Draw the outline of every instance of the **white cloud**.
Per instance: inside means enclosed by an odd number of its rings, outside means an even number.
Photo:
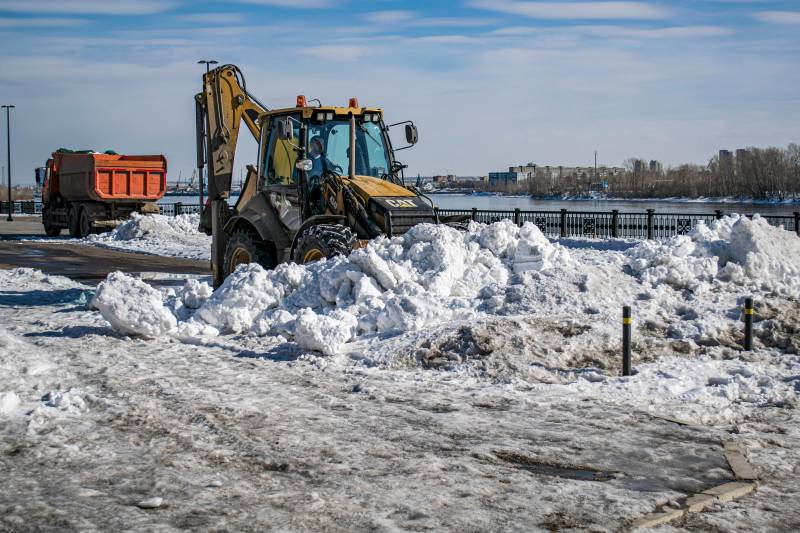
[[[461,35],[431,35],[433,36],[416,37],[418,38],[409,39],[409,42],[421,44],[481,44],[485,42],[483,39]]]
[[[755,19],[772,24],[795,25],[800,25],[800,11],[762,11],[755,14]]]
[[[379,24],[394,24],[406,22],[414,18],[414,13],[410,11],[398,10],[389,10],[385,11],[379,11],[367,13],[363,17],[366,21]]]
[[[173,8],[176,2],[165,0],[89,0],[75,1],[53,0],[0,0],[0,11],[34,13],[63,13],[109,15],[145,15],[163,12]]]
[[[489,25],[497,23],[498,19],[466,17],[417,17],[415,13],[411,11],[401,10],[387,10],[367,13],[362,18],[368,22],[380,25],[391,25],[421,27],[477,27]]]
[[[304,50],[305,53],[319,59],[325,60],[349,62],[359,60],[372,53],[375,50],[369,47],[349,44],[330,44],[328,45],[323,45],[307,47]]]
[[[181,15],[174,17],[179,20],[204,24],[240,24],[246,22],[247,18],[243,13],[197,13]]]
[[[84,25],[90,21],[82,19],[56,18],[0,18],[0,28],[19,28],[42,27],[68,27]]]
[[[731,35],[735,32],[730,28],[719,26],[673,26],[654,28],[634,28],[616,25],[565,25],[567,26],[541,27],[515,26],[497,29],[487,33],[488,36],[501,37],[516,37],[538,35],[587,35],[603,37],[612,39],[617,38],[627,39],[636,38],[648,39],[653,38],[673,38],[677,39],[711,37],[719,37]]]
[[[499,19],[483,18],[451,17],[428,17],[415,20],[412,25],[419,27],[477,27],[490,25],[498,23]]]
[[[234,0],[235,2],[276,7],[306,9],[323,8],[334,6],[334,2],[330,0]]]
[[[541,19],[609,19],[632,20],[665,19],[673,13],[668,9],[652,4],[641,2],[619,1],[584,2],[536,2],[505,0],[471,0],[468,5],[472,7],[509,14]]]

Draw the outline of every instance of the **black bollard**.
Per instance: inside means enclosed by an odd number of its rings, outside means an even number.
[[[753,315],[754,311],[753,306],[753,298],[748,296],[745,300],[744,315],[745,326],[744,345],[744,351],[752,351],[753,347]]]
[[[631,376],[631,331],[632,329],[631,306],[623,306],[623,367],[622,376]]]

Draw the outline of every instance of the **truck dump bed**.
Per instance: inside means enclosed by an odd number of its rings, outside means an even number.
[[[167,161],[163,155],[116,155],[96,153],[62,153],[58,152],[53,155],[53,171],[58,177],[58,189],[62,196],[69,201],[125,202],[134,201],[155,201],[161,198],[166,190]]]

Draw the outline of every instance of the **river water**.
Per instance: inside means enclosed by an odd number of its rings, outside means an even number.
[[[658,212],[681,213],[696,213],[700,214],[711,213],[718,209],[726,213],[789,215],[796,211],[800,211],[800,205],[794,204],[723,202],[684,200],[630,200],[618,199],[596,200],[548,200],[536,199],[526,196],[513,196],[474,194],[430,194],[429,196],[437,206],[443,209],[470,209],[474,207],[481,210],[512,210],[516,208],[523,210],[558,211],[563,208],[572,211],[610,211],[617,208],[620,212],[643,212],[650,207]],[[170,203],[197,204],[200,198],[188,196],[166,196],[158,203]],[[231,203],[235,203],[237,197],[231,197]]]

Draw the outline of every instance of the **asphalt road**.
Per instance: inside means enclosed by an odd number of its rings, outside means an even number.
[[[43,234],[40,219],[36,217],[18,217],[12,222],[7,222],[4,217],[0,223],[0,269],[9,269],[21,267],[36,268],[48,274],[62,275],[89,283],[97,283],[114,271],[144,273],[210,275],[209,262],[135,253],[129,253],[90,246],[70,244],[59,238],[45,239],[38,241],[24,241],[25,237],[42,238]]]

